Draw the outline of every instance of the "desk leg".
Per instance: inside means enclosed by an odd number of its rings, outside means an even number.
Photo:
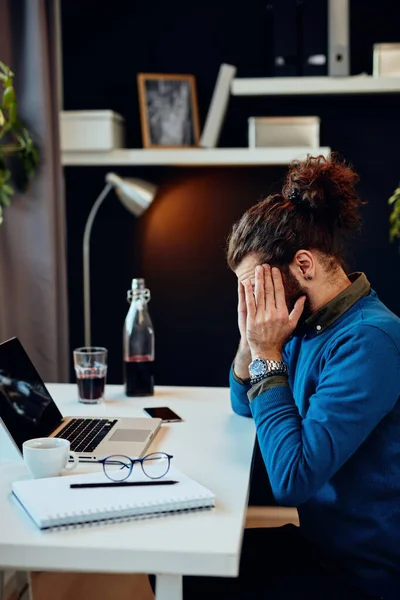
[[[182,576],[178,575],[165,574],[161,574],[156,576],[156,591],[155,596],[156,600],[183,600],[182,580]]]
[[[0,600],[4,600],[4,586],[5,582],[4,571],[0,570]]]

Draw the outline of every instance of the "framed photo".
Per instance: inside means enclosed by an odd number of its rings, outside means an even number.
[[[195,78],[191,75],[178,75],[150,74],[140,73],[138,77],[138,85],[142,132],[143,146],[149,148],[184,147],[197,146],[199,142],[199,122]]]

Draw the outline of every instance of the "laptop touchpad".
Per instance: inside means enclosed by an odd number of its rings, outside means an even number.
[[[150,433],[150,430],[140,429],[128,429],[118,428],[115,432],[108,440],[110,442],[141,442],[145,441]]]

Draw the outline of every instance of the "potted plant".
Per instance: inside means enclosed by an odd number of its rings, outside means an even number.
[[[16,95],[13,85],[14,74],[6,65],[0,62],[0,225],[3,220],[3,209],[10,205],[12,197],[15,192],[14,185],[23,192],[27,189],[29,181],[36,171],[39,161],[38,150],[33,141],[32,137],[18,115]]]
[[[400,240],[400,184],[396,189],[393,194],[389,199],[389,203],[392,207],[392,211],[389,218],[390,224],[389,235],[390,233],[390,241]]]

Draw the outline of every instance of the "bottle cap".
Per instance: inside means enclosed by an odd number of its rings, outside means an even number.
[[[133,298],[141,298],[147,303],[149,302],[151,297],[150,290],[145,287],[145,282],[144,278],[133,278],[131,288],[127,293],[127,299],[128,303],[132,302]]]
[[[134,278],[132,281],[132,290],[136,290],[141,289],[141,290],[145,289],[145,280],[142,278]]]

